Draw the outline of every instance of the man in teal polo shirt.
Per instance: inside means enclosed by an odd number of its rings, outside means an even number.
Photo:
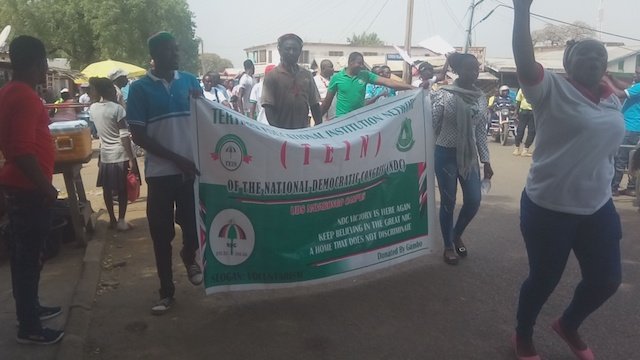
[[[160,32],[148,39],[149,50],[155,66],[142,78],[131,84],[127,106],[127,118],[134,141],[146,150],[145,177],[148,185],[147,208],[147,218],[154,247],[157,270],[160,281],[160,299],[152,308],[152,314],[157,315],[165,313],[173,305],[175,289],[172,270],[172,248],[171,243],[175,235],[174,221],[182,228],[183,246],[180,254],[186,268],[189,281],[195,285],[202,283],[203,278],[201,270],[195,260],[198,243],[195,214],[194,179],[199,173],[194,162],[191,138],[190,95],[201,96],[203,91],[194,75],[178,70],[178,57],[176,40],[169,32]]]
[[[331,105],[335,96],[337,95],[336,114],[336,118],[364,106],[365,102],[366,86],[370,84],[382,85],[397,90],[406,90],[417,89],[411,85],[385,78],[372,73],[365,69],[363,55],[358,52],[354,52],[349,55],[347,68],[333,75],[330,82],[325,100],[322,104],[322,113],[325,114]]]

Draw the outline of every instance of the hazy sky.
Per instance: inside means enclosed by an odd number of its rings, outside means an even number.
[[[376,32],[385,43],[403,46],[407,6],[407,0],[248,0],[230,1],[208,0],[187,0],[196,17],[196,35],[204,39],[204,52],[213,52],[231,60],[237,68],[245,58],[244,48],[276,41],[280,35],[290,32],[298,34],[307,42],[329,42],[344,43],[353,33]],[[415,0],[412,39],[413,44],[434,35],[439,35],[456,47],[464,43],[470,0]],[[474,29],[474,45],[486,46],[489,57],[511,56],[511,32],[513,13],[511,9],[499,8],[485,21]],[[598,11],[601,0],[534,0],[532,12],[569,22],[581,20],[597,27]],[[603,0],[605,9],[603,27],[604,31],[640,39],[640,29],[635,23],[640,13],[640,0]],[[512,0],[486,0],[476,9],[475,22],[479,20],[500,3],[512,5]],[[629,44],[640,44],[629,40],[621,40],[604,35],[603,40],[623,41]],[[534,29],[543,27],[546,23],[535,19],[531,24]]]

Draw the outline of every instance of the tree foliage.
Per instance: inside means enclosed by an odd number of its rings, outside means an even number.
[[[347,43],[352,46],[383,46],[384,42],[378,37],[377,33],[368,33],[364,32],[359,35],[354,33],[351,38],[347,38]]]
[[[537,30],[532,33],[532,37],[534,44],[538,44],[556,46],[564,46],[568,40],[581,40],[587,38],[595,37],[595,31],[588,23],[577,21],[570,25],[556,25],[550,24],[545,26],[543,29]]]
[[[227,68],[232,68],[233,66],[232,62],[228,59],[222,58],[218,55],[213,53],[205,53],[200,55],[200,57],[202,72],[204,74],[208,72],[215,72],[219,73],[223,72]]]
[[[0,24],[11,24],[17,35],[26,34],[41,38],[52,55],[68,58],[73,69],[81,69],[92,62],[108,59],[123,61],[147,68],[150,60],[146,43],[147,38],[158,31],[167,30],[175,35],[180,48],[181,67],[189,71],[195,72],[199,69],[198,54],[198,44],[195,38],[195,25],[186,0],[0,0]]]

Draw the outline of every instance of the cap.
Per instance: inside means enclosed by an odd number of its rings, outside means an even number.
[[[500,92],[507,90],[505,91],[509,91],[511,89],[506,85],[504,85],[500,87],[499,90],[500,91],[502,91]]]
[[[129,73],[125,70],[120,68],[116,68],[116,69],[111,70],[108,75],[108,78],[113,81],[114,80],[122,76],[125,76],[125,78],[128,74]]]
[[[60,90],[60,93],[69,93],[69,89],[67,88],[62,88],[64,89]]]
[[[419,72],[423,72],[428,69],[431,70],[433,70],[433,66],[430,63],[426,62],[421,62],[418,68]]]

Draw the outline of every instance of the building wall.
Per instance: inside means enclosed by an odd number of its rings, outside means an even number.
[[[616,73],[620,73],[631,74],[635,72],[636,67],[640,66],[640,54],[634,55],[623,59],[610,62],[608,67],[608,71]]]
[[[349,54],[356,51],[362,53],[366,59],[375,57],[377,63],[380,57],[386,58],[387,55],[397,54],[397,52],[392,46],[372,47],[357,47],[346,44],[330,44],[308,43],[304,45],[299,63],[304,66],[310,68],[315,60],[317,67],[323,59],[327,59],[333,62],[336,70],[346,66]],[[279,63],[280,59],[276,44],[267,44],[246,49],[247,58],[253,60],[256,65],[263,65],[271,63]],[[420,57],[430,56],[434,55],[424,48],[414,47],[411,53],[412,57]]]

